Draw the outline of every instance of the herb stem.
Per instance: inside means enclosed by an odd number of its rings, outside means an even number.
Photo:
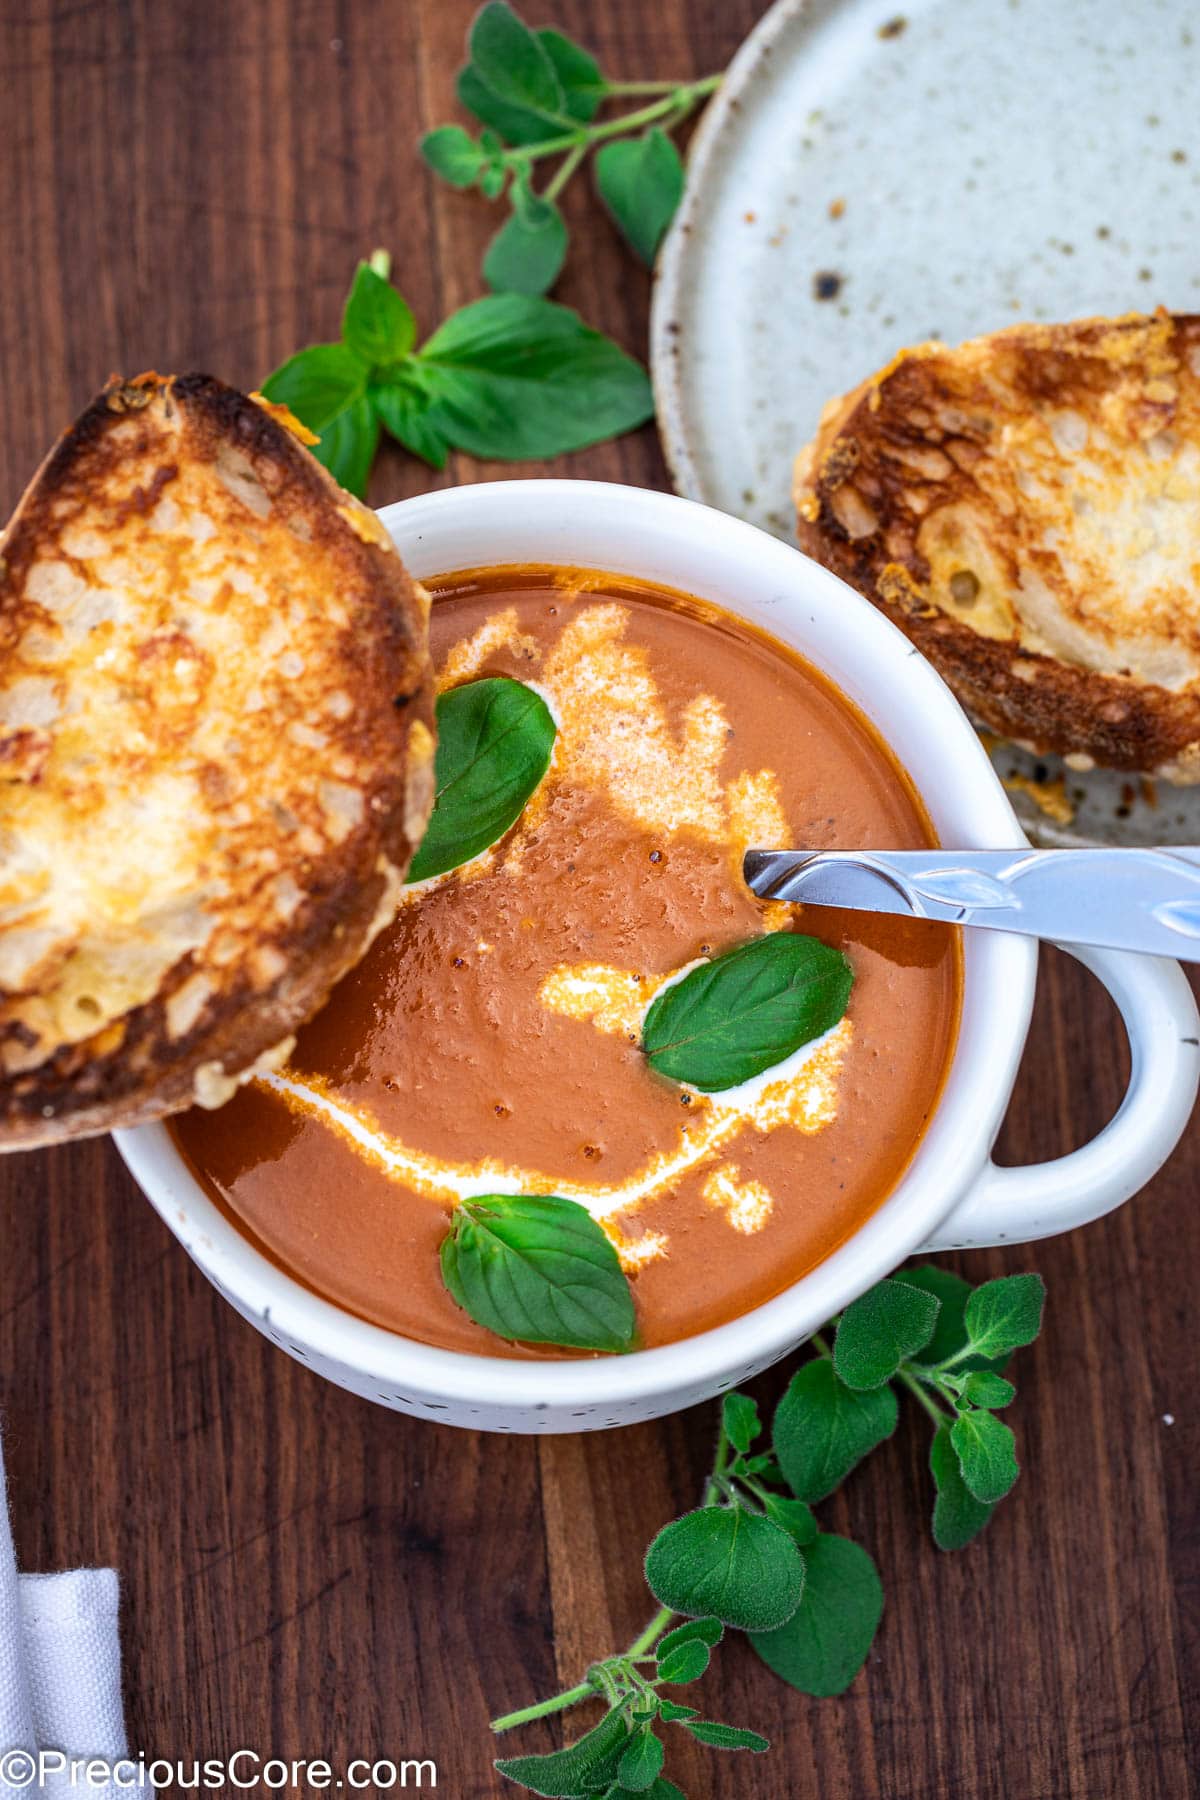
[[[533,145],[519,147],[506,151],[505,160],[511,167],[526,166],[534,160],[569,152],[580,146],[585,151],[592,146],[657,122],[671,114],[676,114],[681,118],[717,89],[722,78],[719,73],[693,83],[673,87],[661,98],[644,107],[593,126],[582,126],[575,130]]]
[[[809,1340],[815,1347],[820,1355],[832,1359],[832,1349],[821,1332],[814,1332]]]
[[[666,80],[644,80],[640,81],[627,81],[608,83],[604,97],[606,99],[662,94],[676,91],[680,85],[677,81]]]
[[[596,1695],[596,1688],[590,1681],[586,1681],[549,1699],[500,1717],[491,1722],[491,1730],[500,1733],[529,1722],[564,1710]]]
[[[897,1372],[898,1378],[919,1401],[935,1424],[940,1427],[945,1421],[948,1415],[932,1398],[918,1380],[905,1369],[901,1368]]]
[[[580,143],[575,146],[566,156],[544,190],[543,197],[546,201],[554,201],[578,168],[586,153],[587,145]]]
[[[637,1660],[649,1651],[657,1640],[665,1632],[675,1615],[671,1609],[663,1607],[655,1616],[644,1630],[625,1653],[623,1660],[630,1661]]]

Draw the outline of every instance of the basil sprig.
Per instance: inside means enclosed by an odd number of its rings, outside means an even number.
[[[860,1544],[820,1528],[810,1507],[836,1488],[862,1455],[895,1430],[898,1388],[918,1398],[935,1425],[930,1462],[936,1489],[932,1534],[941,1549],[962,1548],[988,1523],[1008,1467],[989,1408],[1012,1400],[1012,1385],[995,1371],[994,1362],[1037,1335],[1044,1291],[1038,1275],[1004,1277],[975,1289],[947,1270],[927,1266],[902,1272],[856,1301],[838,1318],[832,1348],[819,1333],[813,1340],[819,1354],[801,1367],[776,1411],[769,1444],[756,1449],[764,1432],[754,1399],[734,1392],[724,1396],[717,1448],[701,1506],[661,1530],[645,1556],[646,1581],[663,1608],[627,1650],[594,1665],[581,1685],[492,1722],[502,1732],[603,1695],[609,1708],[595,1729],[560,1751],[497,1761],[499,1772],[538,1795],[685,1800],[680,1790],[662,1774],[666,1748],[659,1728],[677,1726],[711,1749],[764,1752],[769,1743],[753,1731],[707,1720],[662,1692],[702,1677],[727,1628],[744,1631],[764,1664],[791,1686],[814,1697],[841,1694],[866,1662],[883,1611],[883,1591],[873,1559]]]
[[[343,316],[341,342],[314,345],[289,358],[262,385],[267,399],[287,405],[320,439],[313,453],[348,490],[362,497],[382,428],[409,450],[440,469],[453,447],[480,457],[513,460],[549,458],[633,429],[654,414],[650,383],[642,366],[565,307],[520,292],[489,296],[456,311],[417,349],[414,314],[389,280],[390,258],[381,250],[358,266]],[[531,201],[529,217],[537,225],[539,216]]]
[[[771,933],[716,957],[659,993],[645,1015],[642,1046],[652,1067],[668,1077],[709,1093],[725,1090],[758,1075],[832,1028],[844,1015],[854,976],[846,956],[812,937],[785,931]]]
[[[437,736],[434,807],[426,832],[410,866],[407,879],[410,884],[448,871],[472,859],[501,838],[514,825],[549,766],[557,729],[546,702],[532,689],[512,679],[499,677],[480,680],[444,692],[436,702]]]
[[[504,0],[492,0],[477,14],[468,39],[468,62],[458,76],[457,97],[482,128],[476,137],[459,125],[443,125],[423,137],[420,150],[431,170],[456,189],[476,188],[488,201],[508,200],[511,214],[491,241],[482,270],[492,290],[544,294],[557,278],[568,250],[568,231],[557,200],[591,153],[595,184],[617,228],[644,263],[651,264],[684,190],[684,165],[670,134],[717,88],[719,75],[692,81],[610,81],[589,51],[557,31],[531,29]],[[549,159],[557,167],[540,189],[534,186],[537,169]],[[635,109],[612,115],[608,107],[637,98]]]
[[[473,1320],[505,1339],[619,1353],[632,1347],[635,1329],[634,1299],[612,1243],[582,1205],[556,1196],[486,1196],[459,1204],[441,1249],[441,1269],[447,1289]]]

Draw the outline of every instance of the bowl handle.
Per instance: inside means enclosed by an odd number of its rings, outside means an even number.
[[[988,1160],[972,1188],[922,1248],[931,1251],[1034,1241],[1097,1219],[1135,1194],[1162,1166],[1183,1133],[1195,1101],[1200,1073],[1200,1015],[1182,967],[1170,959],[1064,945],[1109,991],[1121,1013],[1130,1046],[1131,1070],[1128,1088],[1115,1117],[1089,1144],[1050,1162],[1007,1168]]]

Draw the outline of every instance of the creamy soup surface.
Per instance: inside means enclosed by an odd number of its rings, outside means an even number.
[[[397,920],[301,1035],[285,1075],[248,1086],[217,1113],[191,1112],[174,1124],[179,1143],[205,1185],[259,1247],[303,1283],[368,1320],[433,1345],[494,1355],[557,1356],[567,1352],[505,1343],[472,1322],[443,1289],[437,1252],[457,1200],[488,1192],[555,1193],[584,1203],[608,1232],[633,1283],[641,1343],[662,1345],[723,1323],[775,1295],[828,1255],[879,1206],[906,1167],[937,1101],[956,1034],[961,980],[957,932],[942,926],[756,901],[740,879],[741,854],[750,845],[918,847],[934,840],[913,788],[869,726],[817,673],[786,648],[706,605],[610,576],[531,568],[464,574],[434,584],[431,642],[442,688],[498,674],[536,685],[560,726],[550,771],[510,835],[470,865],[409,889]],[[767,932],[795,928],[844,949],[856,977],[844,1021],[745,1092],[699,1096],[651,1071],[639,1047],[640,1021],[659,984],[686,965]]]

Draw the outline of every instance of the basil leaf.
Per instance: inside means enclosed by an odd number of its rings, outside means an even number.
[[[667,1076],[706,1092],[723,1091],[759,1074],[833,1027],[843,1016],[854,976],[845,955],[811,937],[784,931],[757,938],[703,964],[658,994],[647,1012],[643,1026],[643,1048],[653,1068]]]
[[[1015,1398],[1016,1390],[1012,1383],[990,1370],[982,1370],[969,1373],[962,1385],[962,1397],[973,1406],[990,1409],[1006,1407]]]
[[[483,274],[489,286],[496,292],[510,292],[531,296],[541,295],[553,285],[563,265],[568,245],[568,233],[560,212],[554,202],[530,193],[523,184],[513,183],[514,212],[491,240],[483,262]]]
[[[555,1196],[487,1196],[460,1203],[453,1213],[451,1230],[441,1246],[442,1275],[450,1294],[476,1322],[506,1339],[617,1353],[631,1348],[636,1326],[632,1292],[610,1240],[581,1204]]]
[[[760,1657],[776,1674],[803,1693],[824,1697],[839,1694],[849,1686],[865,1662],[882,1614],[883,1591],[873,1560],[863,1548],[840,1536],[822,1532],[805,1553],[807,1576],[799,1609],[787,1623],[772,1632],[752,1632],[750,1641]]]
[[[446,125],[425,134],[419,142],[420,154],[431,169],[451,186],[464,190],[474,184],[488,159],[483,147],[460,126]]]
[[[988,1411],[971,1410],[959,1414],[950,1429],[951,1442],[957,1456],[963,1480],[972,1495],[985,1504],[995,1503],[1009,1492],[1019,1475],[1014,1436],[1010,1428]]]
[[[968,1339],[965,1323],[965,1308],[972,1291],[970,1283],[950,1270],[933,1265],[902,1269],[894,1279],[933,1295],[939,1302],[939,1310],[933,1336],[923,1350],[920,1360],[926,1364],[938,1364],[959,1353],[967,1345]],[[962,1372],[990,1366],[1001,1372],[1008,1359],[1007,1355],[993,1361],[980,1357],[964,1357],[956,1363],[956,1372]]]
[[[621,1786],[632,1792],[642,1792],[651,1787],[661,1772],[664,1760],[664,1748],[660,1740],[644,1727],[624,1751],[619,1764],[617,1779]]]
[[[790,1536],[769,1521],[738,1508],[707,1506],[690,1513],[664,1528],[651,1543],[645,1562],[646,1581],[660,1603],[684,1614],[714,1616],[727,1625],[742,1630],[767,1630],[788,1618],[797,1606],[804,1583],[804,1562]]]
[[[571,1745],[553,1753],[497,1760],[494,1765],[501,1774],[540,1795],[558,1800],[562,1797],[574,1798],[602,1788],[613,1779],[631,1734],[623,1709],[618,1706],[613,1708],[591,1731]]]
[[[818,1529],[815,1517],[807,1504],[799,1500],[770,1494],[764,1503],[767,1516],[788,1533],[802,1550],[816,1538]]]
[[[935,1297],[895,1279],[884,1279],[846,1308],[839,1323],[833,1349],[834,1368],[840,1379],[855,1390],[879,1388],[893,1376],[904,1361],[928,1344],[935,1328],[939,1304]]]
[[[492,0],[479,11],[470,30],[468,45],[471,66],[484,86],[502,102],[568,123],[566,97],[553,60],[543,42],[503,0]]]
[[[598,190],[620,231],[644,262],[652,266],[657,251],[682,196],[685,178],[683,162],[674,143],[661,128],[655,125],[638,138],[618,139],[599,148],[593,161]]]
[[[690,1619],[664,1635],[657,1644],[655,1652],[660,1661],[680,1644],[696,1640],[714,1648],[722,1639],[725,1630],[720,1620],[712,1616]]]
[[[413,313],[396,288],[365,261],[360,261],[343,311],[342,335],[345,345],[368,366],[375,367],[398,361],[411,350],[416,336],[416,323]]]
[[[723,1428],[734,1449],[743,1454],[748,1451],[751,1444],[761,1433],[761,1425],[757,1405],[751,1397],[735,1392],[729,1392],[723,1398]]]
[[[951,1428],[947,1422],[938,1427],[931,1444],[930,1467],[936,1490],[932,1521],[933,1538],[938,1547],[948,1551],[962,1548],[976,1537],[990,1521],[995,1506],[977,1500],[964,1482],[958,1458],[951,1441]]]
[[[684,1723],[684,1728],[702,1743],[711,1747],[729,1750],[746,1749],[759,1754],[771,1748],[769,1740],[750,1730],[737,1728],[711,1721],[698,1720]]]
[[[557,729],[545,701],[533,690],[509,678],[492,678],[467,684],[439,695],[436,705],[437,729],[434,808],[424,838],[410,866],[407,882],[417,882],[462,865],[502,838],[514,824],[549,766]]]
[[[581,46],[552,28],[537,30],[536,35],[554,66],[564,93],[567,113],[578,123],[589,123],[609,89],[594,56]]]
[[[816,1503],[831,1493],[872,1449],[894,1432],[898,1421],[898,1401],[889,1385],[859,1393],[840,1381],[828,1357],[806,1363],[795,1375],[777,1409],[773,1426],[774,1447],[784,1478],[800,1500]]]
[[[377,416],[385,429],[408,450],[439,469],[444,468],[450,448],[438,425],[436,407],[417,382],[406,376],[388,384],[372,388],[370,394]]]
[[[322,428],[319,442],[311,447],[312,453],[345,489],[360,499],[364,498],[379,439],[379,422],[369,398],[364,395]]]
[[[990,1281],[975,1289],[966,1303],[965,1324],[973,1350],[980,1355],[994,1358],[1028,1344],[1038,1336],[1041,1325],[1045,1294],[1044,1282],[1038,1274],[1020,1274]]]
[[[270,400],[284,404],[313,432],[321,433],[343,412],[351,408],[365,394],[367,370],[361,360],[342,343],[313,345],[291,357],[269,376],[262,386],[263,395]]]
[[[479,457],[516,460],[553,457],[632,429],[653,415],[653,397],[645,371],[606,337],[584,325],[577,313],[544,299],[502,293],[471,303],[450,316],[423,346],[416,359],[434,397],[448,442]]]
[[[710,1647],[698,1637],[678,1644],[666,1653],[660,1653],[657,1668],[658,1679],[672,1685],[685,1685],[699,1678],[707,1669],[710,1659]]]

